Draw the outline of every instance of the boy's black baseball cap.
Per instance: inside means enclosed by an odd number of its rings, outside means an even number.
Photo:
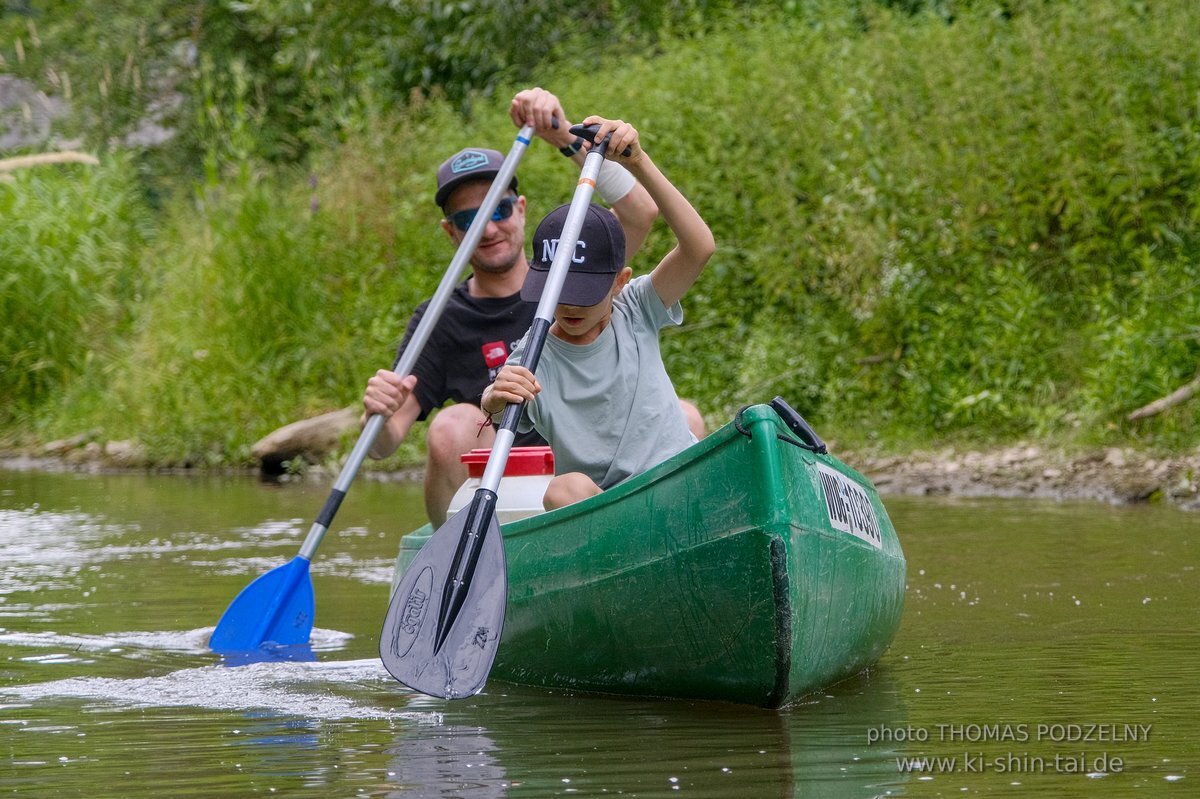
[[[619,221],[610,210],[595,204],[589,204],[566,279],[557,303],[586,307],[598,304],[610,290],[615,276],[625,265],[625,234]],[[522,299],[533,302],[540,300],[571,204],[565,204],[555,209],[540,222],[533,237],[533,256],[521,292]]]

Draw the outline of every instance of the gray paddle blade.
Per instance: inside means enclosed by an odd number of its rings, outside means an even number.
[[[507,598],[507,579],[502,537],[495,516],[491,514],[476,534],[469,529],[477,521],[470,505],[451,517],[425,544],[408,567],[390,601],[380,638],[380,656],[387,671],[406,686],[429,695],[450,699],[463,698],[479,693],[486,682],[500,641]],[[461,603],[445,596],[454,575],[473,535],[479,535],[479,558],[465,574],[459,589]],[[438,647],[439,627],[444,639]],[[457,609],[449,613],[445,609],[448,604]]]

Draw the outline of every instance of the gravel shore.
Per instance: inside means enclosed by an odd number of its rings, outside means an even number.
[[[1072,454],[1024,444],[987,451],[963,451],[915,452],[902,456],[874,456],[849,453],[838,456],[869,477],[883,494],[1020,497],[1100,501],[1115,504],[1161,502],[1189,510],[1200,510],[1200,454],[1162,458],[1128,449],[1117,448]]]
[[[1200,453],[1165,458],[1122,447],[1071,454],[1030,444],[1019,445],[983,451],[917,451],[904,455],[881,455],[833,450],[838,457],[871,479],[882,494],[1015,497],[1098,501],[1116,504],[1160,502],[1188,510],[1200,510]],[[0,453],[0,469],[91,472],[153,472],[190,473],[188,469],[152,469],[130,462],[125,448],[111,446],[89,450],[79,449],[64,456],[36,457]],[[371,471],[364,474],[367,479],[394,480],[420,480],[419,468],[393,471]],[[333,479],[328,469],[312,467],[305,471],[307,479]],[[220,471],[254,473],[245,468]]]

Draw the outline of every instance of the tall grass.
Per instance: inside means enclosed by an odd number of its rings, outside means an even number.
[[[1200,168],[1200,61],[1186,43],[1200,16],[1194,3],[1052,3],[1023,15],[963,14],[952,23],[867,10],[860,37],[801,26],[766,26],[670,53],[654,64],[659,103],[678,120],[668,140],[686,145],[690,185],[700,196],[723,247],[704,290],[718,293],[706,331],[680,338],[682,348],[705,351],[710,370],[697,371],[708,403],[755,400],[765,388],[801,398],[817,419],[853,438],[855,430],[897,436],[951,435],[984,438],[1060,434],[1092,442],[1138,436],[1147,442],[1186,447],[1199,417],[1191,407],[1131,428],[1122,423],[1125,412],[1191,377],[1200,362],[1200,340],[1183,322],[1194,296]],[[683,112],[663,88],[703,84],[703,102]],[[1109,368],[1133,342],[1146,342],[1138,368]],[[713,378],[714,363],[735,380],[730,391]],[[1149,295],[1174,298],[1171,305],[1130,302]],[[654,106],[642,106],[638,118],[658,122]],[[723,44],[728,66],[713,62]],[[730,313],[740,292],[744,313]]]
[[[156,243],[145,255],[156,276],[128,351],[111,366],[111,380],[98,391],[80,390],[67,413],[73,426],[103,429],[110,438],[136,437],[146,442],[155,462],[195,465],[248,462],[250,444],[283,423],[357,402],[368,377],[378,368],[389,367],[412,306],[432,291],[452,252],[437,227],[437,213],[414,155],[430,148],[400,122],[383,137],[348,142],[314,172],[287,171],[273,176],[258,172],[246,161],[224,160],[223,178],[174,204]]]
[[[0,182],[0,392],[0,426],[20,431],[32,423],[34,411],[55,399],[73,380],[104,381],[97,368],[117,352],[144,296],[146,278],[139,256],[152,228],[127,162],[110,158],[102,166],[46,166],[13,172],[11,181]]]

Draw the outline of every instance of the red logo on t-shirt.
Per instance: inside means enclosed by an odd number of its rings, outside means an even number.
[[[482,352],[486,365],[491,369],[495,368],[501,365],[506,361],[508,354],[507,347],[503,341],[488,342],[482,346]]]

